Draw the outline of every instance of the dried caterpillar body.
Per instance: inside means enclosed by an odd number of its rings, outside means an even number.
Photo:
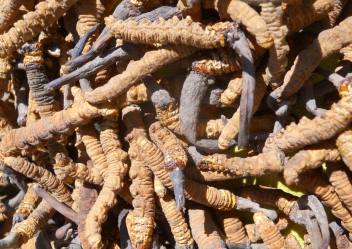
[[[336,145],[341,156],[344,162],[352,172],[352,141],[352,130],[348,130],[342,133],[337,137],[336,141]]]
[[[350,212],[345,208],[334,190],[333,186],[329,185],[329,184],[321,175],[312,173],[307,173],[300,176],[298,184],[309,191],[314,193],[318,197],[320,198],[324,205],[328,206],[330,208],[333,215],[341,220],[341,223],[344,228],[350,232],[352,229],[352,217]]]
[[[125,93],[127,94],[117,100],[118,106],[121,107],[122,107],[133,104],[139,104],[148,101],[150,96],[149,97],[149,92],[147,88],[144,83],[142,83],[135,86],[133,86]]]
[[[299,175],[305,172],[319,167],[325,162],[336,162],[341,160],[339,152],[335,147],[330,144],[325,144],[327,145],[320,146],[316,148],[307,149],[305,150],[301,150],[297,153],[291,158],[289,159],[284,168],[284,179],[287,184],[291,185],[298,181]]]
[[[262,213],[256,213],[253,215],[253,219],[260,235],[268,249],[279,249],[284,248],[285,241],[283,236],[280,233],[280,232],[274,223]]]
[[[209,120],[206,124],[206,129],[205,127],[206,133],[207,138],[217,138],[220,136],[221,132],[224,127],[226,123],[226,119],[225,121],[222,117],[221,119]]]
[[[248,244],[249,240],[246,234],[243,224],[239,218],[237,217],[236,213],[232,211],[227,211],[229,212],[216,212],[215,215],[218,221],[221,226],[226,237],[226,244],[229,245],[244,244]]]
[[[81,37],[85,34],[93,27],[101,22],[102,17],[105,10],[104,6],[101,2],[100,0],[87,0],[85,1],[75,5],[75,11],[78,17],[78,19],[76,25],[76,29],[79,36]]]
[[[193,207],[188,209],[189,221],[192,235],[199,248],[204,249],[223,249],[227,248],[225,243],[222,238],[216,226],[213,221],[209,211],[201,207],[197,206],[198,207]]]
[[[202,184],[186,179],[185,178],[184,187],[184,193],[186,198],[198,203],[221,210],[229,210],[233,209],[236,205],[236,196],[228,190],[220,189],[215,188],[207,185]],[[154,175],[162,182],[164,186],[170,189],[172,188],[172,182],[167,171],[165,170],[164,165],[164,160],[162,152],[151,142],[147,138],[143,137],[138,137],[136,141],[139,148],[140,154],[144,159],[149,168],[153,171]]]
[[[166,195],[163,197],[158,197],[158,201],[163,212],[169,224],[173,235],[176,242],[176,247],[179,249],[189,249],[193,248],[194,241],[191,234],[190,229],[182,212],[178,208],[174,199],[170,195]]]
[[[352,44],[350,44],[345,47],[341,49],[340,48],[340,52],[343,56],[343,60],[347,61],[352,62]]]
[[[351,197],[352,189],[352,185],[346,171],[343,167],[339,166],[333,166],[329,171],[329,180],[332,185],[333,186],[336,193],[349,211],[352,212],[352,195]]]
[[[221,133],[219,137],[218,143],[218,147],[221,149],[226,149],[231,145],[231,141],[238,135],[240,127],[240,108],[238,108],[231,118],[228,121]],[[256,82],[257,81],[255,90],[253,106],[253,114],[257,111],[260,105],[261,101],[265,94],[266,85],[265,84],[263,80],[263,76],[259,74],[256,78]]]
[[[33,188],[33,184],[30,184],[21,202],[17,208],[14,215],[14,219],[24,219],[28,217],[31,214],[38,204],[40,200],[39,196],[36,193]],[[13,220],[16,221],[18,220]]]
[[[270,2],[266,3],[261,3],[261,14],[262,18],[266,21],[268,28],[274,40],[274,45],[269,50],[269,54],[268,65],[266,69],[266,82],[274,89],[278,87],[281,83],[284,75],[287,64],[287,55],[289,51],[289,47],[287,43],[285,38],[288,32],[287,26],[283,24],[283,16],[284,14],[281,5],[277,6]]]
[[[221,18],[226,18],[230,17],[232,20],[237,21],[244,25],[248,31],[250,33],[254,36],[258,45],[264,48],[270,48],[273,44],[273,39],[271,36],[266,23],[255,10],[246,3],[241,1],[235,0],[207,0],[202,3],[204,8],[215,8],[218,12]]]
[[[255,156],[244,158],[235,157],[229,158],[224,154],[215,154],[207,156],[202,157],[201,161],[196,165],[202,170],[207,171],[207,170],[219,172],[226,173],[240,177],[251,176],[262,176],[271,173],[277,173],[283,171],[283,164],[284,158],[283,154],[278,153],[274,152],[275,153],[263,153]]]
[[[41,30],[47,26],[49,26],[57,21],[59,17],[60,17],[78,0],[65,0],[61,1],[53,0],[49,0],[38,3],[35,8],[35,11],[29,12],[23,16],[23,19],[16,22],[10,30],[6,33],[0,35],[0,52],[1,60],[0,64],[4,65],[0,67],[0,76],[3,77],[11,70],[11,66],[8,64],[7,59],[12,56],[12,54],[15,50],[19,48],[27,41],[31,40],[38,35]]]
[[[4,156],[11,155],[15,155],[19,153],[21,149],[27,149],[34,145],[44,144],[48,141],[53,139],[59,135],[70,134],[76,126],[87,124],[93,118],[101,116],[109,116],[117,111],[106,107],[98,108],[91,105],[85,101],[80,90],[74,87],[71,90],[75,98],[75,101],[72,107],[62,111],[57,112],[49,117],[45,117],[22,128],[13,129],[4,136],[0,144],[0,151]]]
[[[46,92],[44,87],[49,81],[47,76],[45,67],[44,63],[42,43],[37,42],[36,43],[26,44],[21,48],[24,52],[24,58],[23,60],[27,77],[28,83],[30,89],[31,95],[36,103],[36,108],[41,117],[46,116],[52,115],[52,112],[58,109],[55,103],[55,99],[53,93]]]
[[[326,112],[324,116],[316,117],[311,120],[305,117],[301,118],[297,124],[293,123],[287,126],[279,132],[273,135],[269,136],[263,149],[264,152],[274,149],[278,149],[287,152],[298,150],[308,145],[311,145],[331,138],[342,131],[347,127],[351,120],[352,108],[351,109],[352,96],[347,96],[340,99],[337,103],[332,105],[331,109]]]
[[[277,100],[287,99],[298,91],[304,84],[311,74],[319,65],[322,59],[339,51],[339,50],[352,42],[352,32],[345,32],[352,24],[352,17],[348,17],[341,22],[336,26],[330,29],[325,30],[318,34],[318,38],[308,47],[299,53],[290,69],[286,74],[282,85],[270,94],[270,96]],[[310,58],[313,63],[309,63],[303,58]]]
[[[4,163],[9,166],[16,171],[34,180],[43,186],[47,189],[60,201],[64,203],[69,206],[71,206],[73,202],[70,193],[63,183],[55,177],[52,173],[47,170],[32,163],[23,158],[17,157],[4,157]]]
[[[192,21],[189,17],[180,20],[176,16],[168,20],[160,19],[157,21],[152,22],[146,19],[137,22],[133,20],[129,21],[130,20],[125,21],[119,20],[112,16],[110,16],[105,18],[105,22],[111,33],[116,37],[126,41],[153,45],[153,44],[158,43],[164,45],[170,44],[177,45],[183,45],[206,49],[224,47],[225,45],[225,34],[231,27],[230,23],[217,24],[215,28],[209,26],[205,27],[198,23]]]
[[[3,0],[0,4],[0,21],[1,25],[0,26],[0,34],[7,31],[7,30],[13,23],[14,22],[17,15],[17,13],[16,13],[20,5],[22,4],[23,0]]]
[[[242,78],[240,77],[236,77],[229,82],[227,87],[221,95],[220,98],[220,102],[222,106],[227,107],[232,106],[236,100],[238,100],[241,94],[242,90]]]
[[[202,74],[213,75],[219,75],[226,74],[238,71],[240,70],[240,65],[238,61],[236,60],[234,52],[229,49],[219,49],[215,51],[210,53],[210,57],[208,60],[208,58],[196,61],[192,63],[192,70]]]
[[[158,178],[154,176],[154,191],[159,198],[161,198],[165,197],[167,193],[167,189],[166,188],[163,184]]]
[[[132,139],[128,153],[131,161],[131,166],[129,172],[130,178],[132,179],[132,183],[130,186],[130,192],[134,198],[132,204],[134,208],[133,211],[128,214],[126,222],[133,248],[149,248],[152,242],[153,237],[155,209],[154,188],[153,172],[145,165],[144,161],[140,158],[138,149],[134,143],[133,138]]]
[[[155,107],[157,117],[162,124],[169,129],[177,134],[181,134],[180,127],[179,110],[177,101],[173,98],[170,95],[167,91],[162,89],[157,91],[152,95],[151,99]]]
[[[96,104],[101,103],[109,99],[115,98],[127,91],[130,87],[134,85],[144,77],[149,74],[154,72],[158,69],[167,64],[171,63],[188,56],[194,52],[195,52],[195,48],[182,46],[169,46],[155,50],[146,52],[142,58],[138,61],[130,62],[125,71],[118,75],[113,77],[104,85],[95,89],[91,92],[88,92],[84,95],[89,103]]]

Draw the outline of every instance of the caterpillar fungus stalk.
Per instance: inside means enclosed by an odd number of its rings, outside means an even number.
[[[329,143],[317,146],[309,149],[301,150],[292,157],[288,161],[285,165],[284,170],[284,178],[286,183],[290,185],[294,184],[294,183],[298,182],[299,175],[305,172],[319,167],[325,162],[336,162],[341,160],[339,152],[336,147]]]
[[[0,63],[0,77],[5,78],[8,73],[11,69],[11,67],[8,62],[12,55],[15,50],[19,48],[26,42],[31,40],[37,36],[44,28],[53,24],[74,4],[78,1],[76,0],[65,0],[61,1],[55,0],[47,0],[39,3],[35,6],[35,10],[27,13],[22,18],[22,19],[16,22],[11,29],[1,35],[0,36],[0,54],[1,58]]]
[[[332,165],[333,167],[329,169],[329,180],[335,191],[338,196],[343,203],[346,208],[351,212],[352,212],[352,201],[351,197],[352,185],[350,181],[349,177],[345,169],[342,165]]]
[[[17,157],[4,157],[4,163],[16,171],[34,180],[43,186],[47,189],[60,201],[64,203],[69,206],[71,206],[73,202],[72,198],[70,193],[66,187],[61,181],[56,178],[56,176],[47,170],[35,164],[30,162],[23,158]]]
[[[165,166],[164,166],[169,173],[173,184],[174,193],[177,205],[180,209],[184,209],[185,202],[183,190],[184,186],[184,175],[183,170],[186,166],[187,162],[187,156],[182,144],[178,138],[171,132],[166,128],[161,125],[160,122],[156,122],[149,126],[149,135],[152,140],[158,147],[163,153],[165,162]]]
[[[32,146],[37,145],[44,144],[53,139],[59,137],[59,135],[67,135],[72,133],[76,126],[87,124],[92,119],[101,116],[109,116],[116,112],[116,110],[106,106],[99,108],[93,106],[86,102],[81,91],[77,88],[73,86],[71,90],[75,98],[74,103],[71,108],[57,112],[49,117],[45,117],[30,124],[25,127],[12,130],[5,135],[1,141],[0,146],[0,151],[5,156],[18,154],[23,149],[28,149]]]
[[[259,212],[253,215],[253,219],[260,235],[265,244],[268,249],[279,249],[284,248],[285,241],[284,237],[280,234],[280,232],[274,223],[263,214]]]
[[[332,105],[331,109],[326,112],[325,115],[311,119],[304,117],[296,124],[292,123],[277,133],[269,136],[265,143],[263,150],[265,152],[274,149],[278,149],[287,152],[292,152],[300,149],[308,145],[312,145],[324,140],[330,139],[345,129],[349,124],[351,120],[352,108],[351,109],[352,96],[345,96],[338,101],[337,103]]]
[[[348,129],[348,130],[343,132],[337,137],[336,141],[336,145],[341,156],[343,161],[350,170],[351,172],[352,170],[352,141],[351,143],[352,135],[352,130]]]
[[[190,249],[194,248],[194,241],[192,237],[191,232],[183,213],[179,209],[175,200],[168,193],[164,196],[158,198],[158,202],[164,214],[171,229],[173,235],[176,242],[176,249]]]
[[[229,210],[233,209],[236,205],[236,196],[228,190],[220,189],[215,188],[207,185],[202,184],[186,179],[185,178],[184,187],[184,193],[186,198],[198,203],[211,207],[222,210]],[[172,189],[172,182],[168,173],[164,167],[164,158],[162,152],[151,142],[146,138],[142,136],[137,138],[136,142],[138,146],[140,154],[144,159],[149,168],[153,171],[154,175],[158,177],[165,187]]]
[[[226,19],[230,18],[234,21],[238,21],[245,26],[248,32],[254,36],[258,45],[264,48],[270,48],[273,44],[273,39],[269,31],[266,23],[262,17],[251,7],[243,1],[235,0],[208,0],[203,2],[203,6],[207,9],[212,8],[216,9],[222,19]]]
[[[151,45],[157,43],[164,45],[168,44],[190,46],[205,49],[224,47],[226,38],[225,36],[226,32],[233,26],[229,23],[220,23],[213,27],[209,26],[204,27],[201,23],[193,22],[191,18],[180,19],[176,16],[168,20],[160,19],[153,22],[147,19],[137,22],[133,20],[122,21],[111,16],[106,18],[105,17],[105,22],[110,31],[115,37],[131,42],[149,44]]]

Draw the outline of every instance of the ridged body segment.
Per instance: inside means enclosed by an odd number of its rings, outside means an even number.
[[[352,171],[352,130],[348,129],[348,130],[343,132],[337,137],[336,141],[336,145],[340,154],[342,158],[342,159],[348,168]]]
[[[352,212],[352,185],[348,175],[345,169],[341,166],[337,166],[333,165],[333,168],[330,169],[329,174],[329,181],[332,185],[333,186],[335,191],[347,209],[351,212]]]

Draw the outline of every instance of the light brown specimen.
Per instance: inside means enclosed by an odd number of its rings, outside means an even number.
[[[235,77],[231,80],[230,80],[227,87],[221,95],[220,98],[220,102],[222,106],[227,107],[232,106],[236,100],[238,100],[241,94],[242,90],[242,78],[240,77]]]
[[[18,12],[18,9],[23,2],[23,0],[2,0],[0,3],[0,34],[7,31],[11,26],[15,20],[16,16],[18,15],[17,10]]]
[[[336,145],[340,154],[342,158],[342,159],[348,168],[352,171],[352,130],[350,129],[348,129],[340,134],[337,138],[336,141]]]

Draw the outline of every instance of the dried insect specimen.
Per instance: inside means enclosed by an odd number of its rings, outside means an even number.
[[[235,72],[240,70],[240,66],[238,61],[236,60],[235,55],[232,50],[226,49],[217,49],[219,50],[212,51],[210,54],[209,58],[198,60],[193,62],[192,65],[192,70],[196,72],[201,74],[212,75],[220,75]]]
[[[173,183],[173,187],[176,201],[177,205],[180,209],[184,209],[185,201],[183,191],[184,175],[182,170],[186,167],[187,161],[187,156],[183,146],[175,135],[166,128],[163,127],[160,122],[156,122],[149,126],[149,135],[152,140],[159,148],[163,153],[165,160],[165,167],[167,171],[169,171],[170,176]]]
[[[334,188],[334,189],[336,193],[343,203],[346,208],[351,212],[352,212],[352,201],[351,197],[352,185],[350,181],[346,171],[342,166],[338,165],[333,165],[333,167],[329,169],[329,181]]]
[[[312,173],[307,173],[300,176],[298,184],[309,191],[314,193],[318,197],[322,200],[323,204],[327,206],[331,209],[332,214],[341,220],[342,226],[350,232],[352,229],[352,217],[349,211],[345,208],[334,190],[333,186],[329,185],[329,184],[321,175]]]
[[[352,60],[352,45],[350,45],[352,44],[348,45],[345,47],[341,49],[340,48],[340,52],[343,56],[343,60],[351,62]]]
[[[189,221],[192,235],[199,248],[206,249],[223,249],[227,248],[225,243],[222,238],[217,228],[212,219],[210,212],[204,208],[197,206],[193,206],[188,209]]]
[[[31,184],[28,188],[26,193],[25,194],[23,199],[17,208],[15,213],[13,217],[13,222],[14,224],[19,222],[23,220],[29,216],[31,214],[38,204],[40,199],[39,198],[37,194],[35,192],[33,188],[33,184]]]
[[[71,7],[78,0],[66,0],[62,1],[52,0],[49,0],[38,3],[35,8],[35,11],[29,12],[23,16],[23,19],[16,22],[12,28],[6,33],[0,35],[0,54],[2,58],[0,64],[6,63],[5,65],[0,67],[0,75],[7,74],[11,68],[7,62],[7,58],[11,57],[13,52],[17,49],[21,47],[25,42],[33,39],[45,27],[54,23],[65,13],[67,9]]]
[[[311,120],[305,117],[301,118],[298,124],[292,123],[276,134],[270,135],[266,141],[263,151],[268,151],[274,149],[278,149],[287,152],[295,151],[309,145],[317,143],[331,138],[345,129],[350,122],[350,116],[352,112],[350,109],[352,98],[351,96],[345,96],[337,103],[332,105],[331,109],[326,112],[324,116],[315,118]]]
[[[83,125],[87,123],[92,119],[99,116],[109,116],[116,112],[116,110],[104,107],[100,108],[94,107],[85,101],[81,91],[73,86],[72,91],[75,98],[75,101],[72,107],[62,111],[57,112],[53,115],[49,117],[45,117],[22,128],[12,130],[5,135],[2,140],[0,146],[0,150],[3,155],[13,155],[17,153],[22,149],[30,148],[30,146],[42,144],[60,135],[72,133],[73,129],[78,125]]]
[[[257,176],[261,176],[269,174],[278,173],[283,170],[284,155],[276,152],[270,153],[263,153],[256,156],[249,157],[243,158],[237,157],[227,158],[227,154],[214,154],[207,156],[202,155],[196,151],[195,147],[189,147],[188,152],[192,157],[196,164],[201,170],[208,171],[213,171],[220,172],[232,175],[236,175],[238,177]]]
[[[273,44],[273,39],[271,36],[266,23],[255,10],[243,1],[235,0],[227,0],[223,1],[215,0],[209,0],[202,3],[205,8],[213,8],[217,10],[221,18],[230,18],[235,21],[238,21],[245,26],[249,33],[255,36],[258,45],[264,48],[270,48]]]
[[[291,234],[288,234],[285,238],[285,247],[288,249],[301,249],[301,246],[295,236]]]
[[[44,226],[51,215],[53,210],[45,201],[41,201],[37,208],[31,213],[27,219],[17,224],[7,236],[0,241],[0,248],[21,248],[19,247],[30,239],[37,233],[40,228]]]
[[[123,73],[113,77],[103,86],[99,87],[95,89],[91,92],[86,93],[85,96],[88,102],[93,104],[97,104],[116,97],[127,91],[127,89],[135,84],[144,77],[149,74],[155,71],[165,65],[174,62],[191,54],[196,50],[189,47],[177,46],[179,47],[167,47],[147,52],[145,54],[139,61],[131,62]]]
[[[11,26],[15,20],[17,13],[16,13],[19,7],[23,2],[23,0],[5,0],[1,2],[0,7],[0,24],[1,22],[0,29],[0,34],[7,31],[10,26],[11,28]]]
[[[68,190],[63,183],[56,178],[54,174],[43,168],[35,164],[30,162],[23,158],[17,157],[4,157],[4,163],[9,166],[16,171],[34,180],[45,187],[47,189],[60,201],[64,203],[69,206],[71,206],[73,201],[70,194]]]
[[[194,248],[194,242],[188,225],[183,214],[179,209],[174,199],[168,194],[158,198],[158,202],[164,214],[171,229],[173,235],[176,242],[176,248],[183,249],[189,249]]]
[[[349,128],[349,130],[343,132],[337,137],[336,141],[336,145],[341,156],[343,161],[350,170],[352,170],[352,154],[350,153],[351,149],[350,149],[352,144],[350,143],[352,136],[352,132]]]
[[[174,98],[170,96],[169,92],[163,89],[161,89],[154,92],[151,97],[151,100],[153,103],[156,111],[157,117],[161,123],[162,124],[169,129],[177,134],[181,134],[180,122],[179,115],[179,111],[178,104]]]
[[[54,111],[58,109],[57,103],[55,103],[54,94],[45,91],[44,86],[49,81],[45,71],[46,71],[44,63],[43,52],[42,44],[38,42],[34,43],[29,43],[25,44],[22,48],[24,54],[24,58],[23,60],[31,95],[36,103],[36,108],[41,117],[46,116],[51,116]]]
[[[289,51],[289,47],[287,43],[285,38],[288,32],[286,25],[284,24],[283,15],[284,17],[283,9],[281,5],[276,5],[271,2],[261,3],[261,16],[265,21],[267,23],[268,29],[274,41],[274,45],[269,50],[269,54],[268,65],[266,69],[266,75],[265,79],[267,84],[271,86],[271,88],[275,89],[281,84],[283,76],[284,76],[286,67],[288,63],[287,60],[287,55]]]
[[[334,27],[323,31],[322,31],[309,47],[300,52],[298,56],[297,56],[293,65],[285,75],[283,85],[273,91],[270,95],[271,98],[278,101],[286,99],[294,94],[302,87],[304,83],[309,77],[316,67],[317,68],[323,58],[327,57],[337,52],[342,48],[352,42],[352,35],[348,32],[346,32],[346,28],[352,25],[352,18],[347,18]],[[307,63],[306,58],[310,58],[310,63]]]
[[[222,94],[221,93],[220,100],[221,106],[226,107],[232,106],[235,101],[240,97],[242,90],[242,78],[240,77],[236,77],[229,81],[229,82],[227,87]]]
[[[279,249],[284,248],[285,241],[284,237],[280,234],[280,232],[273,222],[264,215],[264,214],[260,213],[256,213],[253,215],[253,219],[260,235],[268,249]]]
[[[240,130],[240,120],[241,112],[239,108],[228,121],[221,133],[218,143],[219,148],[224,149],[228,148],[232,139],[233,139],[239,134]],[[266,86],[263,80],[263,76],[259,74],[256,78],[256,84],[253,102],[253,107],[252,114],[254,114],[259,107],[262,99],[264,97]]]
[[[301,150],[288,160],[289,161],[285,164],[284,171],[284,178],[286,183],[290,185],[294,184],[294,183],[298,182],[299,175],[305,172],[319,167],[325,162],[336,162],[341,160],[339,152],[336,147],[329,143],[325,143],[327,144],[320,145],[309,149]]]
[[[159,43],[163,45],[171,44],[176,45],[183,45],[206,49],[224,47],[225,45],[225,35],[228,30],[231,29],[231,24],[227,23],[217,24],[214,28],[211,26],[204,27],[201,23],[194,22],[189,17],[180,20],[178,17],[174,17],[168,20],[162,19],[153,22],[147,19],[138,22],[134,20],[121,21],[112,16],[105,18],[106,26],[115,37],[126,41],[138,43],[151,44]]]
[[[217,220],[221,226],[222,229],[226,237],[226,242],[227,246],[232,248],[232,246],[235,247],[239,244],[243,245],[247,245],[249,244],[249,240],[246,234],[242,221],[237,217],[236,213],[232,211],[227,211],[229,212],[216,212],[215,215]]]
[[[152,172],[145,164],[139,154],[139,151],[135,143],[132,138],[129,150],[128,152],[131,160],[131,166],[129,172],[130,178],[132,179],[132,183],[130,187],[130,192],[134,198],[132,204],[134,208],[132,212],[129,213],[126,219],[127,228],[129,233],[132,245],[135,248],[149,248],[152,242],[154,227],[155,205],[154,195],[153,176]]]

